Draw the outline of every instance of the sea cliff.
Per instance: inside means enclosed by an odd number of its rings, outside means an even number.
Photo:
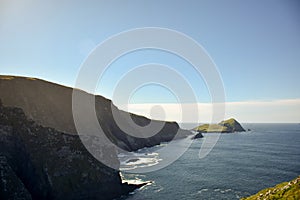
[[[162,125],[162,129],[156,134],[149,137],[139,130],[131,128],[131,133],[135,135],[141,135],[145,138],[135,137],[124,132],[116,123],[112,111],[121,121],[124,114],[129,114],[134,122],[140,126],[146,126],[152,121],[148,118],[119,110],[110,100],[98,95],[92,95],[80,90],[83,95],[95,99],[95,107],[97,119],[105,135],[111,142],[97,146],[97,155],[91,155],[82,143],[75,127],[72,112],[72,96],[73,88],[68,87],[33,78],[10,76],[0,76],[0,97],[2,101],[0,108],[0,199],[112,199],[128,193],[141,186],[122,183],[118,170],[119,166],[116,149],[113,143],[123,150],[134,151],[144,147],[149,147],[172,140],[178,131],[179,138],[191,135],[190,131],[182,130],[176,122],[168,122],[152,120],[156,123]],[[112,170],[92,156],[100,157],[101,161],[108,160],[113,166]]]
[[[73,88],[64,86],[38,79],[32,78],[12,76],[0,76],[0,98],[5,106],[9,106],[22,108],[26,115],[41,125],[54,128],[59,131],[71,134],[77,134],[72,113],[72,96]],[[178,131],[178,138],[191,134],[190,131],[180,129],[180,128],[176,122],[167,122],[154,120],[152,121],[158,124],[162,124],[162,129],[156,134],[149,137],[142,132],[136,129],[131,129],[131,134],[128,134],[119,128],[113,116],[112,111],[121,120],[123,114],[130,114],[130,115],[134,122],[140,126],[147,126],[151,120],[145,117],[122,111],[115,106],[112,101],[103,97],[98,95],[94,96],[91,94],[81,91],[84,95],[88,96],[95,97],[95,109],[99,123],[105,134],[113,142],[121,148],[128,151],[134,151],[144,147],[149,147],[160,144],[162,142],[167,142],[172,140]],[[131,136],[133,135],[143,135],[143,138]],[[126,119],[122,120],[126,123]]]
[[[112,199],[128,193],[139,187],[138,185],[130,185],[122,182],[119,175],[119,171],[108,167],[104,165],[92,156],[85,148],[81,142],[79,136],[60,132],[52,128],[42,126],[27,118],[21,108],[3,107],[0,102],[0,199],[67,199]],[[116,167],[120,164],[115,153],[106,156],[115,161]],[[104,151],[104,147],[99,149],[100,153]]]

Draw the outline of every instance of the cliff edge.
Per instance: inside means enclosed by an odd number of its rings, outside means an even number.
[[[72,110],[72,96],[73,88],[67,87],[53,83],[38,79],[32,78],[12,76],[0,76],[0,99],[2,99],[3,105],[22,108],[26,116],[43,126],[54,128],[59,131],[71,134],[77,134],[73,119]],[[167,142],[172,140],[178,131],[178,138],[192,134],[190,131],[180,129],[180,128],[176,122],[168,122],[153,120],[151,121],[162,125],[162,129],[157,134],[148,137],[145,133],[135,129],[131,129],[131,135],[126,133],[120,129],[113,117],[112,110],[116,114],[119,119],[123,119],[122,115],[127,113],[118,109],[110,100],[98,95],[96,96],[82,91],[83,95],[89,96],[93,98],[95,97],[95,108],[99,123],[105,134],[110,140],[121,148],[128,151],[134,151],[144,147],[149,147],[160,144],[162,142]],[[135,123],[142,127],[148,125],[151,120],[145,117],[129,113]],[[133,135],[141,135],[143,138],[131,136]],[[124,123],[127,123],[124,118]]]
[[[130,185],[122,182],[118,171],[104,165],[94,158],[86,149],[81,142],[79,136],[60,132],[52,128],[44,127],[27,118],[21,108],[3,107],[0,102],[0,199],[63,199],[67,200],[76,199],[112,199],[127,194],[140,186],[134,185]],[[116,153],[112,151],[111,154],[104,153],[110,159],[115,161],[115,166],[119,165]],[[104,147],[99,149],[100,154],[105,151]]]

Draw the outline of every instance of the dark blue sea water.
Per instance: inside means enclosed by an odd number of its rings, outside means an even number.
[[[203,139],[195,140],[188,150],[176,161],[167,167],[160,170],[143,174],[123,174],[126,179],[138,179],[144,181],[152,181],[152,183],[136,191],[132,194],[121,199],[128,200],[138,200],[143,199],[147,200],[168,199],[176,200],[213,199],[238,199],[255,193],[264,188],[276,185],[278,183],[290,180],[300,175],[300,124],[243,124],[244,128],[253,130],[245,133],[222,134],[213,150],[204,159],[198,159],[199,151]]]

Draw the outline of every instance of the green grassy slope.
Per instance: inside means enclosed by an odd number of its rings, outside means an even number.
[[[300,175],[299,177],[289,182],[280,183],[274,187],[265,189],[260,191],[256,194],[246,198],[242,198],[242,200],[299,200],[300,198]]]
[[[193,130],[198,131],[204,133],[211,133],[215,132],[228,133],[237,132],[241,132],[245,131],[242,126],[241,126],[239,122],[232,118],[223,121],[218,124],[204,124],[194,128]]]

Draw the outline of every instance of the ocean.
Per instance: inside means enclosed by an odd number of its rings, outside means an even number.
[[[217,143],[210,153],[205,158],[199,159],[199,152],[203,139],[192,140],[192,143],[182,156],[171,164],[161,169],[146,173],[135,173],[121,172],[124,180],[130,182],[148,182],[147,185],[126,196],[119,199],[122,200],[147,200],[168,199],[173,200],[224,199],[239,199],[256,193],[262,189],[273,186],[281,182],[288,181],[293,179],[300,175],[300,124],[243,124],[244,129],[251,129],[251,131],[241,133],[221,134]],[[156,153],[157,149],[164,147],[165,143],[158,146],[149,148],[145,148],[137,152],[119,155],[121,162],[121,168],[126,169],[135,169],[158,165],[166,158],[174,153],[174,151],[169,151],[163,155]],[[187,140],[179,140],[174,142],[177,149],[186,148]]]

